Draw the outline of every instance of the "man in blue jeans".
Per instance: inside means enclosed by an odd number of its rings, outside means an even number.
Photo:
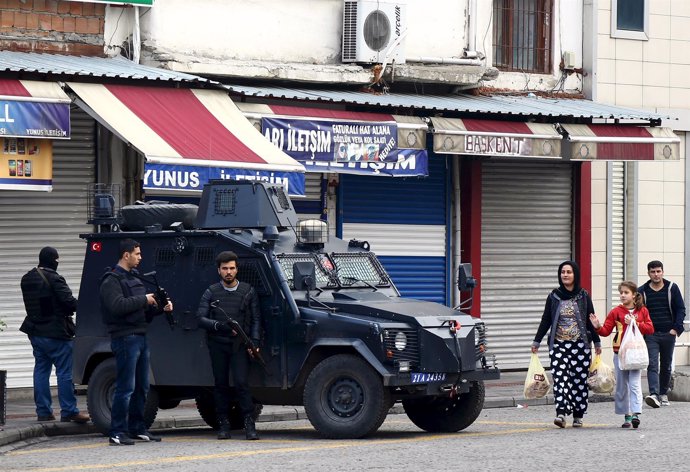
[[[649,357],[649,363],[647,371],[649,394],[645,399],[645,403],[654,408],[670,405],[667,395],[669,389],[672,371],[672,362],[676,338],[684,331],[683,324],[685,316],[685,306],[680,290],[676,284],[663,278],[664,271],[662,261],[654,260],[648,263],[647,268],[650,279],[637,290],[642,294],[649,312],[654,328],[654,333],[645,336]]]
[[[33,348],[35,363],[33,376],[34,396],[38,421],[56,421],[52,409],[52,402],[49,379],[54,364],[56,371],[59,403],[61,408],[61,422],[87,423],[90,417],[78,411],[72,376],[72,353],[75,328],[72,316],[77,307],[77,302],[64,278],[56,272],[59,261],[58,251],[51,247],[44,247],[39,254],[39,264],[21,278],[21,287],[27,316],[19,329],[28,335]]]
[[[136,270],[142,258],[140,244],[130,238],[121,240],[118,265],[104,274],[100,287],[100,296],[103,318],[111,337],[111,348],[115,356],[117,372],[111,412],[111,425],[109,443],[113,445],[133,445],[135,440],[159,442],[161,438],[147,431],[144,416],[144,409],[149,386],[149,352],[146,339],[147,327],[153,316],[164,311],[173,311],[172,301],[168,300],[164,307],[159,307],[153,293],[148,293]]]

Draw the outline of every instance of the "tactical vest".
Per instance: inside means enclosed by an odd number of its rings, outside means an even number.
[[[219,306],[222,310],[211,308],[208,317],[216,321],[221,322],[227,321],[227,318],[223,311],[230,317],[236,320],[249,336],[251,332],[251,315],[248,309],[252,287],[248,283],[240,282],[236,290],[232,291],[225,290],[221,282],[209,286],[212,301],[219,300]],[[221,333],[209,332],[209,336],[228,337]]]

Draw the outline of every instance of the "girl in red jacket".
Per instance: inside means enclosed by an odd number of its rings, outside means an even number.
[[[625,332],[632,319],[635,319],[642,334],[651,334],[655,331],[648,311],[644,304],[641,294],[638,293],[636,283],[629,281],[624,281],[618,285],[621,304],[610,311],[602,325],[594,314],[590,315],[591,322],[600,336],[608,336],[616,327],[616,333],[613,341],[614,361],[616,384],[614,397],[616,414],[625,414],[625,419],[622,428],[638,428],[640,424],[639,417],[642,407],[641,370],[620,370],[618,351]]]

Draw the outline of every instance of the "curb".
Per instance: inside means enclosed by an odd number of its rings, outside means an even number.
[[[99,433],[94,424],[83,424],[55,422],[51,423],[37,424],[10,430],[0,430],[0,448],[17,442],[35,438],[72,435],[95,434]],[[493,397],[485,400],[484,409],[550,405],[554,403],[553,395],[548,395],[543,398],[527,400],[521,397]],[[199,417],[173,417],[154,420],[151,430],[163,430],[184,428],[207,427],[206,423]],[[261,414],[256,421],[260,423],[303,420],[309,419],[303,409],[288,407],[282,412]],[[593,403],[613,401],[613,395],[606,395],[594,394],[588,400]],[[395,405],[390,409],[388,414],[405,414],[403,405]]]

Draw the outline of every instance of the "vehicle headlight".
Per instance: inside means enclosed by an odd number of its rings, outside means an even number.
[[[403,351],[406,348],[407,344],[407,336],[402,332],[398,332],[395,336],[394,340],[394,344],[395,348],[399,351]]]

